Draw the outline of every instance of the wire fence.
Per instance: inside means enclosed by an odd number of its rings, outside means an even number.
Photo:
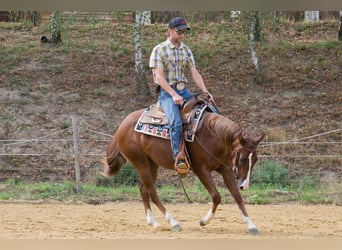
[[[95,182],[99,177],[98,172],[102,171],[102,165],[101,160],[105,155],[107,146],[112,138],[112,135],[102,131],[97,131],[93,129],[77,126],[75,118],[75,125],[66,128],[54,131],[36,138],[20,139],[12,139],[0,140],[0,181],[12,178],[32,182],[46,181],[55,182],[59,182],[69,180],[75,181],[79,186],[79,182]],[[261,165],[268,161],[273,161],[280,162],[294,176],[306,176],[310,177],[315,176],[320,179],[337,180],[341,180],[342,170],[342,129],[336,129],[322,133],[313,135],[295,140],[283,141],[262,141],[258,148],[259,158],[257,165]],[[161,168],[159,182],[169,184],[178,183],[177,175],[171,171],[167,171]],[[132,171],[124,168],[120,171]],[[190,173],[190,178],[194,177]]]
[[[262,142],[258,148],[261,155],[259,165],[266,161],[276,161],[281,163],[289,170],[290,174],[293,179],[300,177],[307,178],[315,178],[322,182],[340,182],[342,177],[342,128],[312,135],[294,140],[276,142],[266,141]]]

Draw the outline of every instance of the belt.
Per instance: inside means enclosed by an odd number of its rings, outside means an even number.
[[[186,83],[184,82],[178,82],[176,83],[171,85],[171,87],[180,91],[184,89],[185,89],[186,85]]]

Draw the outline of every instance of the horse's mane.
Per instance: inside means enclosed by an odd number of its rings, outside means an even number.
[[[242,133],[242,129],[236,123],[229,119],[223,116],[217,114],[211,113],[206,113],[204,116],[204,123],[207,128],[214,134],[217,139],[221,141],[222,145],[225,147],[231,146],[231,150],[235,151],[239,149],[240,143],[240,136]]]

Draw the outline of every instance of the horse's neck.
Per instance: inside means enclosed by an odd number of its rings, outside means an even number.
[[[229,154],[234,153],[239,150],[241,146],[239,138],[242,131],[240,127],[235,123],[229,119],[218,114],[206,112],[203,116],[202,123],[200,129],[200,133],[202,133],[204,139],[209,138],[214,138],[215,145],[218,145],[218,150],[222,150]]]

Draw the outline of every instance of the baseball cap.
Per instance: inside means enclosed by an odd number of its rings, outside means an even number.
[[[183,18],[179,17],[176,17],[172,19],[171,20],[169,23],[169,28],[176,28],[177,31],[186,29],[189,30],[191,29],[189,27],[188,29],[186,22]]]

